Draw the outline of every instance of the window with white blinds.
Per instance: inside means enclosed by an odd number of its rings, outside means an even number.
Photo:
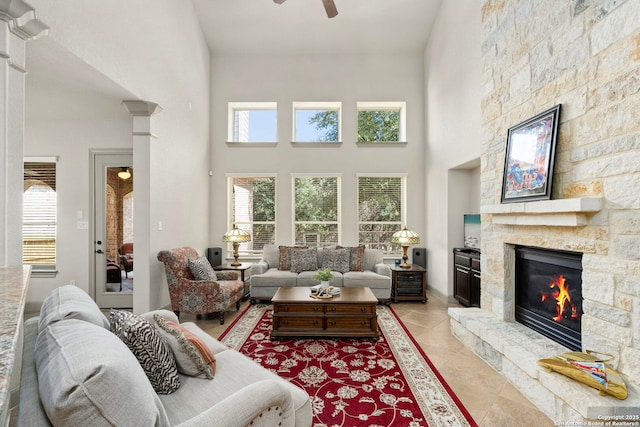
[[[370,176],[358,175],[358,243],[369,248],[381,249],[387,252],[399,252],[401,247],[391,244],[392,235],[397,231],[401,230],[405,220],[405,197],[406,177],[397,175],[382,175]]]
[[[252,237],[251,241],[240,243],[239,252],[249,253],[261,252],[265,244],[275,244],[276,222],[276,176],[230,176],[228,179],[230,199],[230,211],[231,225],[249,232]]]
[[[57,208],[56,185],[56,165],[55,161],[47,162],[34,162],[26,161],[24,165],[23,228],[23,262],[32,266],[33,271],[44,270],[55,270],[56,258],[56,216]]]
[[[294,196],[294,234],[295,244],[311,247],[316,247],[339,244],[340,240],[340,176],[293,176]]]

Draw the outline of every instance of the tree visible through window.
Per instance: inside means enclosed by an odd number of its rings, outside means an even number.
[[[340,128],[340,118],[341,104],[338,102],[321,103],[317,102],[300,102],[294,104],[294,137],[296,142],[339,142],[341,137]]]
[[[24,162],[24,169],[23,227],[23,264],[32,265],[32,270],[54,270],[56,262],[56,214],[57,208],[56,185],[56,166],[54,162],[49,163],[37,162]]]
[[[396,176],[358,176],[358,242],[366,247],[380,249],[387,251],[400,251],[399,247],[392,246],[391,241],[392,236],[395,232],[400,230],[404,221],[404,198],[405,178]]]
[[[358,142],[399,142],[404,140],[404,126],[405,106],[404,102],[385,102],[381,103],[363,102],[358,102]]]
[[[339,221],[340,217],[339,200],[339,177],[333,176],[322,177],[298,176],[294,178],[294,236],[296,245],[304,245],[309,247],[335,245],[339,243]]]
[[[229,177],[231,189],[231,214],[232,224],[249,232],[253,239],[249,242],[241,243],[239,250],[245,252],[262,251],[265,244],[275,244],[275,214],[276,210],[275,187],[276,179],[273,175],[266,177]]]

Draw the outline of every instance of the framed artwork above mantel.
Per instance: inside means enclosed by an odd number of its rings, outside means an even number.
[[[501,203],[508,203],[551,199],[555,153],[561,105],[558,105],[508,129],[502,188]]]

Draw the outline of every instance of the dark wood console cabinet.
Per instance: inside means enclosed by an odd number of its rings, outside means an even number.
[[[462,248],[456,248],[453,250],[454,262],[454,296],[462,305],[480,307],[480,294],[481,280],[480,257],[480,252],[474,249]]]
[[[413,263],[410,268],[392,267],[392,298],[394,302],[403,301],[420,301],[425,304],[428,299],[426,295],[426,269]]]

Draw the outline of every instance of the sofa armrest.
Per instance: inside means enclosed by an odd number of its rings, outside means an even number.
[[[178,283],[178,288],[183,291],[193,289],[194,292],[198,294],[211,294],[214,296],[220,293],[220,285],[217,281],[205,280],[198,281],[189,279],[181,278]]]
[[[377,263],[374,267],[374,272],[376,273],[384,276],[391,277],[391,269],[387,264],[381,263]]]
[[[265,273],[269,268],[268,264],[265,260],[261,259],[258,263],[253,264],[251,271],[251,275],[261,274]]]
[[[211,426],[240,427],[249,425],[256,426],[294,426],[295,420],[293,401],[290,391],[276,380],[263,380],[249,385],[237,391],[195,417],[182,423],[177,427],[198,427],[207,425]]]
[[[239,272],[237,271],[225,270],[221,271],[215,271],[218,281],[226,281],[239,280]]]

